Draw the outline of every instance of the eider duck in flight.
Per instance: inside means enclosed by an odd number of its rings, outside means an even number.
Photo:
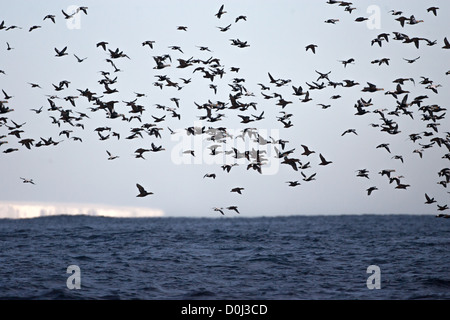
[[[216,211],[220,212],[223,216],[224,215],[223,208],[220,208],[214,207],[213,210]]]
[[[235,192],[239,194],[243,194],[242,193],[241,191],[245,189],[241,187],[238,187],[231,189],[230,193],[231,192]]]
[[[425,192],[425,196],[426,200],[425,204],[431,204],[436,202],[437,201],[433,198],[430,198]]]
[[[237,211],[235,212],[239,214],[240,212],[238,210],[237,206],[230,206],[225,209]]]
[[[299,185],[301,184],[297,181],[288,181],[285,183],[288,183],[290,187],[294,187]]]
[[[35,184],[33,180],[34,179],[30,179],[22,178],[23,177],[19,178],[23,180],[23,183],[28,183]]]
[[[320,160],[321,158],[321,163],[318,164],[324,166],[332,163],[332,161],[328,161],[324,158],[322,154],[319,154]]]
[[[378,188],[374,186],[372,187],[371,187],[366,190],[368,195],[369,197],[373,191],[378,190]]]
[[[141,186],[141,185],[137,183],[136,185],[139,191],[139,194],[135,197],[144,197],[148,195],[152,195],[153,193],[154,192],[149,192],[144,189],[145,188]]]
[[[222,5],[219,10],[215,15],[215,17],[216,15],[219,20],[223,14],[228,12],[224,11],[224,5]]]
[[[316,53],[315,48],[318,46],[314,44],[311,44],[305,47],[307,52],[308,50],[309,48],[314,54]]]

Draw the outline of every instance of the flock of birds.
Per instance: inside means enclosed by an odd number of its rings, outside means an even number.
[[[427,149],[439,147],[445,150],[442,158],[450,161],[450,132],[442,132],[440,125],[445,118],[445,108],[435,104],[427,104],[428,94],[410,98],[411,92],[403,88],[405,82],[419,80],[411,78],[393,79],[394,90],[385,90],[372,83],[361,84],[355,80],[347,79],[336,81],[330,79],[331,72],[317,72],[318,78],[307,82],[305,87],[292,85],[292,80],[274,77],[271,72],[267,72],[267,80],[256,84],[261,90],[256,96],[245,84],[246,79],[237,77],[241,68],[234,66],[226,68],[218,57],[212,57],[206,60],[182,57],[174,59],[172,52],[184,55],[183,47],[170,45],[170,53],[153,56],[155,75],[154,86],[159,89],[177,92],[190,84],[195,76],[200,78],[215,95],[219,93],[218,83],[227,72],[237,74],[228,85],[230,90],[225,101],[214,101],[194,102],[196,110],[202,113],[198,119],[212,124],[209,126],[183,128],[186,136],[201,136],[210,143],[211,156],[223,155],[227,162],[220,166],[228,174],[234,166],[244,163],[247,169],[262,174],[268,161],[268,150],[261,148],[240,151],[232,142],[240,139],[253,142],[261,147],[272,146],[278,160],[301,174],[301,178],[285,182],[289,188],[316,180],[316,173],[307,173],[314,163],[323,167],[334,164],[324,154],[301,143],[302,152],[295,157],[296,147],[288,148],[290,142],[264,135],[255,128],[246,126],[265,119],[265,111],[258,110],[259,104],[253,101],[258,96],[263,99],[276,101],[275,107],[280,109],[277,120],[283,130],[293,126],[292,118],[293,114],[287,111],[290,105],[313,101],[312,92],[316,90],[358,87],[365,93],[391,95],[395,101],[394,108],[370,109],[374,104],[373,99],[358,99],[354,105],[355,116],[360,117],[370,113],[378,113],[380,122],[369,124],[386,135],[396,135],[402,132],[396,118],[404,116],[415,119],[419,116],[426,125],[424,131],[409,134],[408,139],[419,146],[412,151],[422,158]],[[152,111],[161,110],[167,113],[162,116],[151,115],[152,121],[146,123],[148,108],[139,102],[140,98],[147,97],[147,93],[134,92],[135,98],[130,101],[120,101],[116,98],[119,92],[115,86],[118,80],[119,62],[123,59],[132,59],[121,49],[111,47],[107,41],[99,41],[95,48],[106,55],[107,69],[100,71],[102,77],[98,81],[102,92],[92,88],[76,89],[78,94],[68,94],[61,98],[56,94],[47,95],[48,106],[47,111],[52,124],[60,129],[59,135],[71,140],[82,142],[81,138],[76,136],[77,130],[84,130],[84,122],[90,118],[88,112],[77,111],[77,99],[85,99],[91,106],[87,109],[92,113],[102,112],[107,119],[114,119],[133,125],[125,139],[142,139],[146,136],[153,136],[156,140],[162,138],[163,127],[159,125],[170,117],[181,120],[180,98],[170,97],[171,106],[156,104]],[[29,138],[25,136],[26,123],[19,123],[8,115],[13,115],[14,98],[2,89],[3,97],[0,101],[0,131],[0,147],[5,155],[16,152],[21,148],[31,149],[58,145],[61,141],[52,137]],[[423,41],[429,46],[437,45],[437,40],[409,36],[403,33],[380,33],[371,43],[380,47],[392,40],[413,44],[418,49]],[[238,118],[245,127],[237,134],[231,135],[226,127],[212,127],[213,123],[222,121],[232,110],[239,112]],[[377,173],[386,177],[389,184],[394,184],[396,189],[407,189],[411,186],[403,181],[404,176],[395,175],[396,169],[382,169]],[[111,126],[95,128],[95,135],[99,140],[122,139],[123,135]],[[70,14],[61,9],[61,17],[50,14],[43,18],[45,23],[55,23],[56,19],[73,19],[78,13],[88,15],[88,7],[80,7]],[[390,11],[402,28],[424,22],[411,15],[407,18],[401,11]],[[134,153],[135,158],[145,159],[146,153],[166,151],[154,140],[149,147],[136,149]],[[80,58],[66,47],[54,49],[56,59],[64,59],[72,54],[78,63],[83,63],[88,57]],[[426,77],[422,77],[418,83],[436,95],[441,85]],[[247,16],[239,14],[222,27],[217,27],[219,32],[227,32],[234,24],[247,22]],[[439,184],[446,188],[450,180],[450,168],[438,170]],[[52,85],[54,91],[62,94],[71,88],[71,81],[64,80]],[[351,14],[355,9],[350,2],[327,0],[327,4],[339,6]],[[212,207],[214,211],[224,215],[226,210],[240,213],[236,205]],[[174,69],[185,70],[187,77],[173,79],[165,71]],[[230,45],[243,49],[251,46],[249,42],[230,38]],[[138,197],[146,197],[154,194],[137,182]],[[448,205],[437,204],[438,217],[450,218],[444,211],[449,209]],[[228,14],[223,4],[215,14],[216,19],[226,19]],[[368,169],[356,169],[356,177],[370,180]],[[152,40],[142,40],[142,47],[154,50],[158,43]],[[370,63],[389,66],[390,58],[380,58]],[[2,20],[0,30],[23,29],[15,25],[7,25]],[[309,44],[304,48],[314,54],[320,49],[318,44]],[[390,144],[386,142],[375,147],[391,154]],[[241,196],[246,188],[238,186],[229,191]],[[438,202],[425,192],[425,204],[429,205]],[[340,135],[358,135],[356,129],[349,128]],[[108,162],[121,157],[106,150]],[[346,68],[348,64],[355,64],[355,58],[339,61]],[[379,189],[376,185],[366,189],[368,197]],[[425,10],[437,17],[439,8],[431,7]],[[202,178],[216,179],[217,173],[207,172]],[[188,26],[176,26],[176,30],[189,33]],[[392,159],[404,162],[403,155],[392,154]],[[450,49],[449,41],[444,37],[442,49]],[[207,46],[196,46],[201,52],[212,52]],[[41,89],[41,84],[28,82],[32,89]],[[195,150],[184,150],[183,154],[195,157]],[[44,106],[30,111],[40,115],[44,110]],[[334,24],[339,23],[339,19],[327,19],[325,23]],[[19,177],[25,183],[36,184],[32,179]],[[292,89],[288,95],[279,93],[282,88]],[[324,109],[330,108],[332,104],[316,103]],[[420,56],[414,59],[405,59],[408,64],[416,63]],[[171,134],[183,134],[183,130],[177,132],[166,126]],[[365,16],[353,20],[358,23],[368,20]],[[33,25],[27,31],[31,32],[43,26]],[[16,142],[19,146],[7,148],[6,144]],[[334,94],[331,99],[340,99],[342,95]],[[7,44],[7,51],[16,49]],[[5,70],[0,70],[0,74],[6,75]],[[60,104],[63,99],[68,107]],[[299,100],[294,103],[292,96]]]

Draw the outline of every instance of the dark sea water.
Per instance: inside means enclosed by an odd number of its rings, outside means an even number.
[[[344,215],[340,216],[311,216],[248,218],[113,218],[85,216],[58,216],[16,220],[0,219],[0,299],[58,299],[168,299],[172,300],[215,299],[235,300],[240,299],[286,300],[377,299],[450,299],[450,219],[440,219],[432,216],[384,215]],[[371,264],[380,267],[380,289],[368,289],[366,280],[372,275],[366,271]],[[69,289],[66,282],[70,276],[66,268],[71,265],[78,265],[81,289]]]

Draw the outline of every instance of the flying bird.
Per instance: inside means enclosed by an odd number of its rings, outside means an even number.
[[[409,59],[403,58],[404,60],[411,64],[417,61],[420,57],[419,55],[417,58],[413,59]]]
[[[67,47],[67,46],[65,47],[61,50],[56,49],[58,48],[54,48],[54,49],[56,53],[55,57],[56,56],[57,57],[61,57],[69,54],[67,52],[66,54]]]
[[[236,206],[228,206],[230,207],[225,208],[229,210],[233,210],[237,213],[240,214],[239,210],[238,212],[238,207]]]
[[[142,46],[148,45],[151,49],[153,49],[153,45],[155,42],[156,41],[148,40],[146,42],[145,40],[142,44]]]
[[[316,173],[313,174],[308,177],[302,172],[301,173],[302,177],[303,175],[303,180],[306,181],[306,182],[315,180]]]
[[[370,179],[368,173],[369,175],[369,171],[366,169],[358,169],[357,177],[364,177],[368,179]]]
[[[36,29],[41,28],[41,26],[35,25],[29,28],[29,32],[30,32]]]
[[[106,47],[108,43],[109,42],[102,41],[100,43],[99,41],[96,45],[96,47],[102,47],[104,51],[106,51]]]
[[[106,151],[108,155],[108,160],[113,160],[117,158],[119,158],[119,156],[113,156],[107,149]]]
[[[213,210],[216,211],[220,212],[223,216],[224,215],[223,208],[220,208],[214,207]]]
[[[428,9],[427,7],[427,12],[432,12],[436,17],[437,15],[437,9],[438,11],[439,7],[429,7]]]
[[[245,189],[241,187],[238,187],[231,189],[230,193],[231,192],[235,192],[239,194],[242,194],[242,190],[243,190]]]
[[[354,58],[350,58],[346,60],[339,60],[339,62],[341,62],[344,66],[345,69],[348,63],[349,64],[354,64],[355,60]]]
[[[14,97],[9,95],[2,89],[2,91],[4,95],[4,99],[8,100]]]
[[[37,114],[41,113],[43,108],[43,107],[38,108],[40,109],[30,109],[30,110],[35,112]]]
[[[446,37],[444,39],[444,46],[441,48],[446,49],[450,49],[450,44]]]
[[[224,5],[221,5],[221,6],[219,10],[215,15],[215,17],[216,15],[219,20],[223,14],[227,13],[228,12],[224,11]]]
[[[352,133],[356,135],[357,135],[356,129],[348,129],[344,131],[341,135],[342,136],[346,135],[344,134]]]
[[[385,148],[390,154],[391,152],[389,148],[389,143],[382,143],[384,144],[380,144],[375,148]]]
[[[400,15],[404,12],[397,10],[390,10],[389,12],[393,15]]]
[[[19,178],[23,180],[23,183],[26,183],[35,184],[33,180],[34,179],[30,179],[22,178],[23,177]]]
[[[409,187],[411,186],[408,184],[406,184],[398,183],[396,187],[394,188],[399,189],[403,189],[405,190]]]
[[[149,192],[144,189],[145,188],[141,186],[141,185],[137,183],[136,185],[139,191],[139,194],[135,197],[144,197],[150,195],[154,194],[152,193],[154,192]]]
[[[431,204],[436,202],[437,201],[433,198],[430,198],[427,194],[426,192],[425,195],[426,200],[425,204]]]
[[[74,54],[75,57],[79,63],[80,63],[87,59],[87,57],[85,58],[80,58],[76,55]]]
[[[305,47],[306,49],[307,52],[309,49],[315,54],[316,53],[316,49],[318,46],[314,44],[309,44],[311,45],[308,45]]]
[[[316,152],[311,150],[310,150],[308,146],[304,145],[301,145],[304,150],[304,151],[301,155],[309,156],[311,154]]]
[[[396,159],[401,161],[403,164],[404,160],[403,157],[400,155],[396,155],[392,157],[392,159]]]
[[[86,16],[87,14],[88,7],[83,6],[79,6],[81,7],[78,7],[76,13],[80,12],[81,10]]]
[[[368,86],[363,88],[361,91],[365,92],[369,92],[373,93],[373,92],[385,90],[383,88],[379,88],[375,85],[371,83],[367,82]]]
[[[27,83],[30,84],[32,88],[41,88],[39,84],[33,83]]]
[[[63,11],[65,10],[61,10],[65,18],[66,19],[70,19],[74,17],[74,15],[78,12],[75,12],[71,14],[70,15],[65,12]]]
[[[368,195],[370,196],[373,191],[378,190],[378,188],[374,186],[369,188],[365,191],[367,191],[367,195]]]
[[[334,24],[340,20],[338,19],[328,19],[323,22],[330,24]]]
[[[43,19],[43,20],[50,19],[53,23],[57,23],[55,21],[55,15],[54,15],[48,14],[50,15],[46,15]]]
[[[229,30],[231,26],[231,24],[228,25],[224,27],[216,27],[219,28],[221,32],[225,32]]]
[[[319,156],[321,160],[322,161],[318,164],[324,166],[325,166],[332,163],[332,161],[328,161],[324,158],[322,154],[319,154]]]

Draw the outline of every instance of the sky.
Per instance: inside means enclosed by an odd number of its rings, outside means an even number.
[[[450,23],[448,17],[450,6],[446,1],[353,1],[351,14],[341,6],[323,1],[203,1],[86,1],[78,3],[70,1],[14,1],[2,10],[0,17],[6,27],[20,26],[0,32],[0,87],[10,96],[3,105],[15,111],[0,114],[6,121],[0,121],[1,151],[0,217],[25,217],[53,214],[103,214],[107,211],[109,216],[166,216],[231,217],[239,215],[226,207],[236,206],[243,217],[286,215],[359,214],[437,214],[437,205],[445,206],[449,201],[448,189],[438,182],[446,179],[437,173],[448,166],[448,148],[444,145],[424,149],[422,158],[413,150],[422,149],[436,137],[448,140],[449,122],[445,116],[438,120],[437,132],[428,126],[417,104],[408,106],[413,115],[389,115],[407,94],[385,94],[396,90],[396,78],[407,78],[401,88],[408,91],[407,102],[426,94],[421,106],[437,105],[446,109],[450,96],[448,89],[449,51],[442,48]],[[113,109],[129,118],[132,114],[126,102],[133,101],[144,108],[139,120],[110,119],[104,110],[93,111],[94,102],[79,94],[87,88],[104,102],[117,101]],[[268,162],[262,165],[262,173],[247,167],[249,161],[222,154],[210,155],[210,147],[217,143],[219,151],[237,149],[241,152],[259,148]],[[208,140],[209,134],[187,135],[188,127],[225,128],[229,134],[226,143]],[[178,68],[178,59],[206,61],[214,57],[225,74],[209,79],[197,67],[213,68],[211,63],[197,62],[185,68]],[[90,118],[54,124],[51,117],[60,118],[60,112],[49,110],[49,99],[74,116],[84,113]],[[238,138],[246,128],[254,128],[263,138],[287,141],[284,150],[277,143],[259,144],[248,136]],[[217,122],[206,121],[206,110],[196,107],[210,102],[224,102],[225,110],[212,110],[213,115],[224,114]],[[398,125],[399,134],[389,134],[370,124],[383,124],[378,109]],[[279,151],[293,150],[288,156],[310,166],[297,171],[277,157],[276,147]],[[393,39],[393,31],[437,42],[431,47],[422,39],[418,46]],[[243,93],[237,101],[251,104],[247,110],[229,109],[236,81]],[[161,129],[159,137],[142,132],[142,137],[126,139],[136,129],[146,123]],[[354,80],[360,84],[350,88],[330,86],[327,79],[318,79],[319,73],[327,73],[330,81]],[[396,170],[392,174],[409,186],[404,191],[378,173],[384,169]],[[412,15],[423,22],[402,27],[390,10],[399,10],[407,19]],[[372,103],[363,116],[355,115],[355,105],[360,98]],[[151,143],[166,150],[145,153],[143,159],[134,157],[138,148],[151,148]],[[101,71],[109,72],[108,78],[117,80],[109,87],[118,91],[106,94]],[[157,70],[154,57],[170,54],[169,66]],[[155,86],[158,76],[165,76],[180,86]],[[308,91],[312,100],[303,103],[304,96],[295,96],[292,86]],[[101,140],[95,128],[111,127],[109,139]],[[424,76],[437,86],[438,94],[420,84]],[[372,93],[361,91],[369,82],[384,90]],[[37,147],[38,140],[50,138],[60,144]],[[138,198],[137,182],[153,194]],[[289,113],[292,126],[287,128],[277,118]],[[264,119],[242,124],[240,115],[254,119],[263,112]],[[79,7],[87,7],[87,15],[82,10],[65,20],[62,10],[69,14]],[[382,33],[389,33],[389,41],[371,44]],[[20,138],[10,134],[15,123],[22,126]],[[29,150],[18,142],[28,138],[35,140]],[[368,169],[369,179],[356,176],[359,169]],[[112,59],[109,51],[117,50],[127,56]],[[308,156],[302,155],[303,144],[316,152]],[[63,80],[71,82],[59,92],[54,89]],[[237,162],[230,172],[225,172],[220,166]],[[241,48],[232,44],[233,38],[249,45]],[[321,166],[319,153],[333,163]],[[425,204],[425,193],[436,199],[435,203]],[[316,54],[304,48],[310,44],[317,44]],[[426,10],[432,6],[440,7],[436,16]],[[280,96],[290,103],[283,107],[277,104]],[[65,48],[68,55],[56,57],[56,51]],[[389,57],[389,65],[371,62]],[[76,96],[74,107],[63,97]],[[276,80],[288,80],[283,84],[270,82],[269,74]],[[309,88],[314,82],[325,85],[322,89]],[[422,139],[412,142],[409,136],[418,133]],[[377,146],[388,142],[391,153]],[[108,42],[106,51],[96,45],[102,41]],[[219,19],[216,14],[223,4],[225,12]],[[237,187],[244,188],[241,195],[230,190]],[[304,181],[302,173],[307,177],[315,174],[313,181]],[[149,40],[154,41],[153,48],[141,44]],[[301,184],[291,188],[287,181],[297,181]],[[369,196],[366,190],[373,186],[378,188]],[[55,23],[43,17],[55,14]],[[109,161],[107,151],[119,157]],[[262,94],[280,95],[266,100]],[[173,108],[182,118],[171,117]],[[341,134],[348,129],[355,129],[357,133]],[[342,62],[351,58],[355,61],[345,66]],[[366,17],[367,21],[355,22],[357,17]],[[24,182],[21,178],[33,179],[34,184]],[[187,31],[177,30],[177,26],[187,26]],[[9,148],[18,148],[15,152],[3,153]],[[224,216],[212,208],[223,208]],[[73,54],[85,59],[79,63]],[[404,60],[419,58],[413,64]],[[333,25],[327,19],[339,19]],[[71,130],[68,138],[62,130]],[[30,83],[39,84],[40,88],[33,88]],[[181,78],[192,80],[185,85]],[[324,110],[319,104],[331,105]],[[41,108],[40,114],[30,110]],[[195,157],[185,151],[194,150]],[[434,114],[444,116],[445,110]],[[238,16],[247,17],[236,22]],[[405,162],[395,158],[399,154]],[[28,31],[34,25],[41,27]],[[206,176],[215,173],[215,179]],[[164,121],[154,122],[164,116]]]

